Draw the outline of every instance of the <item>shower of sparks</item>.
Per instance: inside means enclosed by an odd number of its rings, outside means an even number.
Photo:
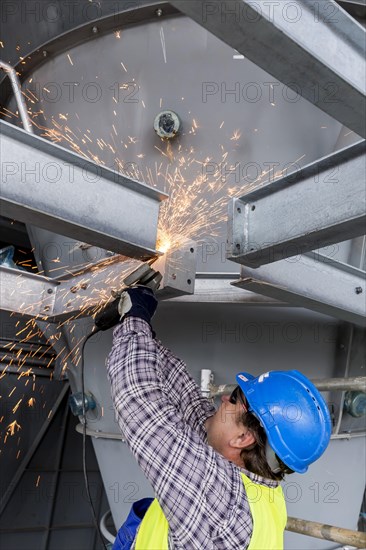
[[[229,139],[232,141],[238,141],[240,139],[241,135],[241,133],[239,129],[235,130],[231,138]]]
[[[7,426],[7,431],[8,435],[12,436],[15,435],[16,431],[19,431],[21,428],[20,424],[15,420]]]
[[[81,128],[79,113],[59,112],[48,119],[42,107],[42,102],[33,91],[24,88],[23,93],[37,134],[72,150],[84,158],[111,168],[104,160],[106,152],[113,155],[113,167],[119,173],[167,193],[170,198],[161,204],[158,226],[157,249],[163,253],[180,245],[181,241],[187,238],[199,243],[221,236],[220,226],[227,220],[227,204],[231,197],[240,196],[244,188],[254,188],[269,180],[281,178],[285,171],[263,170],[255,181],[242,177],[231,186],[223,175],[234,168],[229,156],[237,147],[242,135],[241,129],[231,129],[232,135],[225,138],[227,149],[222,144],[218,158],[202,158],[202,153],[196,151],[194,146],[182,145],[179,138],[172,142],[161,141],[155,148],[161,157],[151,165],[131,161],[131,159],[144,159],[143,142],[136,135],[120,134],[122,127],[112,123],[109,136],[98,136],[88,128]],[[64,295],[60,297],[65,306],[78,300],[75,312],[71,311],[69,318],[53,328],[53,333],[41,347],[38,342],[47,332],[47,327],[42,332],[36,322],[40,320],[47,323],[47,317],[36,313],[42,311],[42,297],[31,295],[22,284],[21,273],[15,291],[24,297],[22,312],[34,317],[20,325],[17,320],[17,341],[5,344],[0,378],[9,377],[8,367],[16,374],[17,385],[7,391],[13,400],[11,411],[13,415],[29,408],[45,409],[50,419],[53,411],[45,401],[45,386],[40,384],[31,364],[48,372],[52,380],[54,365],[58,364],[62,375],[69,367],[77,369],[80,364],[83,339],[74,329],[79,318],[87,316],[94,317],[106,303],[114,299],[110,291],[120,289],[126,276],[136,269],[140,262],[115,256],[97,263],[83,264],[66,271],[78,281],[71,293],[65,286]],[[186,134],[197,135],[202,125],[196,113],[190,111],[191,119],[186,125]],[[21,426],[15,418],[0,434],[4,442],[21,430]],[[61,273],[65,277],[65,267],[58,256],[52,260],[55,267],[50,270],[52,277]],[[117,105],[118,101],[111,102],[111,119],[116,121],[120,115]],[[10,120],[20,115],[2,106],[1,114]],[[160,37],[164,59],[167,64],[165,36],[161,26]],[[78,250],[88,250],[92,247],[85,243],[76,243],[70,254]],[[120,86],[121,90],[128,92],[134,79]],[[30,269],[29,260],[19,260],[18,264]],[[161,109],[166,98],[160,97],[159,104]],[[62,331],[66,328],[68,333],[67,343]],[[121,61],[121,68],[127,73],[126,65]],[[115,38],[120,39],[120,31],[115,31]],[[260,132],[259,127],[246,132]],[[141,109],[145,109],[145,103],[140,100]],[[75,65],[68,53],[69,64]],[[222,120],[219,129],[224,127],[226,121]],[[304,156],[294,162],[294,167],[301,160]],[[81,292],[88,287],[88,293]],[[0,417],[1,424],[5,417]],[[26,391],[22,391],[22,383]]]
[[[13,408],[12,411],[13,414],[15,414],[15,413],[19,407],[19,406],[21,403],[23,399],[20,399]]]

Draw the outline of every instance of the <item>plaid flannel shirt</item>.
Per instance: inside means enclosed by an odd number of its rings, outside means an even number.
[[[253,482],[275,488],[279,483],[261,477],[238,467],[219,454],[207,444],[207,436],[204,423],[216,411],[211,401],[203,397],[195,382],[186,370],[185,364],[154,338],[150,325],[141,319],[129,317],[113,331],[113,345],[107,364],[113,402],[117,413],[119,424],[130,449],[151,485],[169,523],[171,539],[175,549],[194,550],[208,550],[212,549],[229,550],[236,548],[243,550],[249,545],[253,526],[248,500],[240,474],[244,472]]]

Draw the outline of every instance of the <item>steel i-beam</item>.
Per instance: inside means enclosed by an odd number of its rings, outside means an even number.
[[[167,195],[75,154],[47,140],[30,134],[4,121],[0,121],[1,145],[1,214],[93,245],[138,259],[145,260],[158,255],[155,250],[159,209],[160,203]]]
[[[304,307],[361,326],[366,327],[366,307],[365,303],[366,285],[366,272],[334,260],[318,253],[309,253],[304,255],[282,260],[269,265],[265,265],[257,269],[242,266],[241,279],[232,283],[236,287],[243,288],[300,307]]]
[[[253,2],[249,0],[170,0],[171,4],[230,46],[300,95],[361,136],[366,138],[365,107],[365,72],[365,30],[334,1],[296,0],[296,2]]]
[[[92,315],[112,298],[112,290],[120,290],[123,286],[123,279],[137,267],[137,262],[123,257],[115,257],[109,260],[100,262],[80,271],[57,279],[53,279],[15,269],[0,266],[0,287],[1,309],[50,322],[61,322],[68,319],[73,320]],[[162,286],[157,293],[158,299],[165,299],[194,293],[196,262],[196,243],[187,240],[176,249],[169,251],[157,261],[154,267],[162,273],[163,277]]]
[[[229,208],[228,259],[241,264],[256,267],[300,254],[365,234],[366,230],[365,144],[363,141],[324,158],[278,180],[247,192],[240,198],[231,200]]]

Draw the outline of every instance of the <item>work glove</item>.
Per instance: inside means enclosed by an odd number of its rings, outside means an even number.
[[[128,317],[137,317],[144,320],[151,325],[151,320],[157,308],[158,303],[153,292],[149,287],[143,286],[134,286],[136,287],[129,288],[122,293],[118,306],[118,311],[120,315],[120,319]]]

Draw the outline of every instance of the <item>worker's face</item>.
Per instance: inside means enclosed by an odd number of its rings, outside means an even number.
[[[229,401],[230,397],[226,395],[221,397],[221,403],[216,413],[206,421],[206,427],[208,439],[208,444],[214,448],[219,453],[231,461],[234,454],[240,453],[241,449],[252,444],[254,440],[252,435],[245,426],[242,421],[245,410],[240,399],[234,404]]]

